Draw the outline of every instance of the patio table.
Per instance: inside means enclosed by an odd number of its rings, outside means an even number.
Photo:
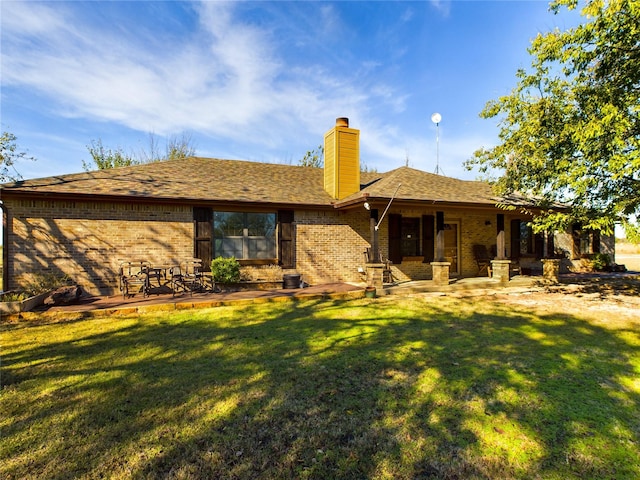
[[[155,279],[158,287],[167,286],[170,281],[171,277],[171,269],[172,269],[178,266],[176,263],[165,264],[153,265],[149,267],[148,272],[150,284],[152,279]]]

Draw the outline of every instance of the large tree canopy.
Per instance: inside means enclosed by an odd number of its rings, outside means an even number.
[[[638,146],[640,142],[640,3],[636,0],[557,0],[550,5],[556,15],[561,8],[576,9],[580,3],[583,22],[575,28],[538,35],[528,49],[532,59],[531,69],[517,71],[518,84],[510,94],[488,103],[481,113],[482,118],[500,118],[499,146],[478,150],[467,164],[470,169],[476,167],[483,173],[500,172],[495,186],[501,195],[516,193],[537,197],[546,212],[535,221],[539,229],[562,228],[578,221],[584,227],[610,232],[616,222],[624,222],[640,213],[640,159]],[[560,201],[571,208],[562,212],[552,207]]]

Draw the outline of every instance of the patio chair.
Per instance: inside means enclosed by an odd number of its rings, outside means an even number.
[[[119,271],[119,288],[123,295],[123,299],[132,296],[136,293],[142,292],[144,297],[148,296],[149,292],[149,279],[148,272],[150,266],[148,262],[140,261],[125,261],[120,264]],[[134,286],[137,290],[134,291]]]
[[[472,248],[473,248],[473,253],[478,269],[478,275],[481,275],[484,270],[490,278],[491,274],[491,258],[488,251],[486,245],[474,244]]]
[[[192,259],[181,262],[180,265],[175,266],[170,269],[171,285],[173,296],[177,293],[182,292],[188,292],[192,295],[194,291],[202,291],[205,287],[202,270],[202,260],[198,259]]]
[[[385,259],[381,258],[384,264],[383,271],[383,283],[395,283],[395,279],[392,271],[391,266],[393,263],[389,258]]]

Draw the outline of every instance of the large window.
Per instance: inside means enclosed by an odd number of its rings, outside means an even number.
[[[276,213],[214,212],[213,219],[214,230],[213,228],[214,258],[220,256],[227,258],[232,257],[243,260],[256,259],[276,259]]]

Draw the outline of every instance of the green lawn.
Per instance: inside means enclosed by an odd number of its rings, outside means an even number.
[[[476,478],[605,479],[640,478],[640,320],[613,316],[607,320],[527,309],[489,300],[425,297],[366,300],[281,303],[35,324],[22,323],[2,325],[2,398],[0,404],[0,477],[7,479],[53,478],[363,479]]]

